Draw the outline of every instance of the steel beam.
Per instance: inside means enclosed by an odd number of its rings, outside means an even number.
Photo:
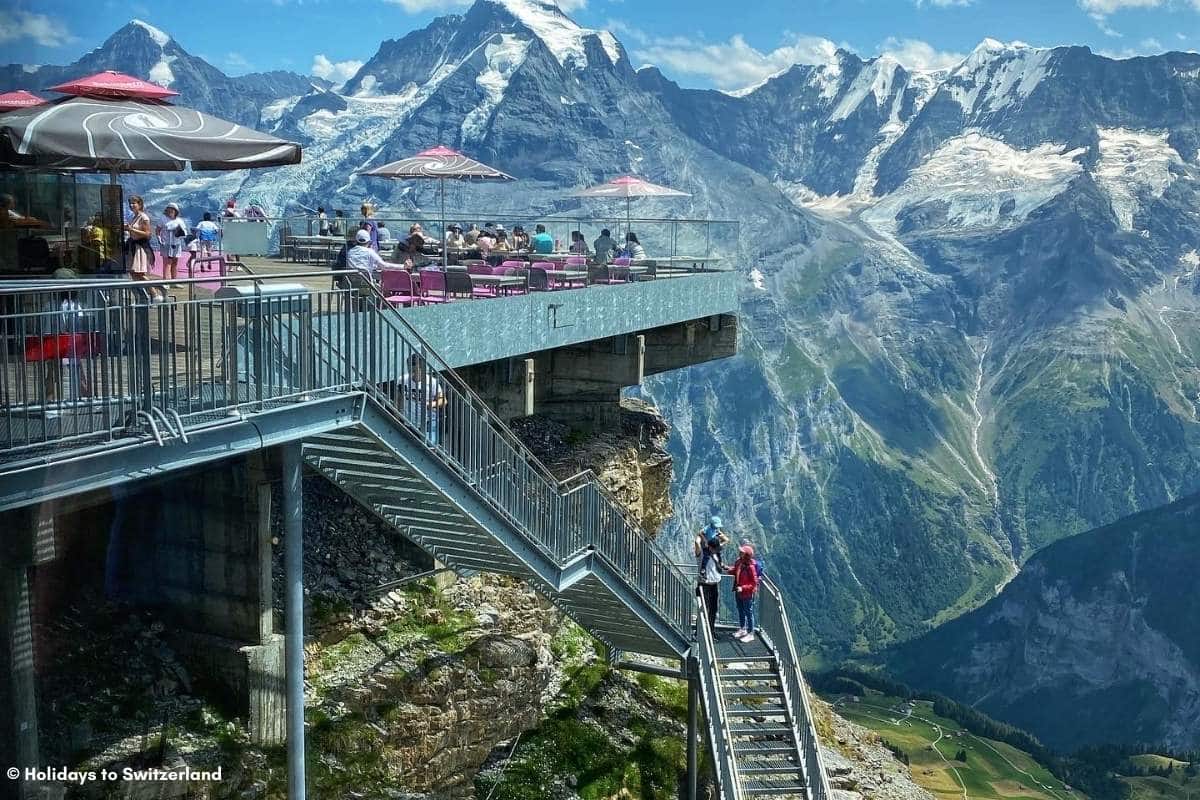
[[[305,800],[304,672],[303,547],[303,509],[302,456],[300,443],[287,444],[282,448],[283,476],[283,511],[285,530],[285,609],[286,619],[285,644],[288,787],[288,800]]]
[[[154,441],[132,440],[125,446],[118,440],[109,448],[78,458],[44,463],[3,474],[0,483],[0,511],[46,502],[71,495],[189,468],[356,424],[363,406],[361,394],[352,394],[308,401],[256,413],[246,418],[233,418],[227,423],[190,431],[188,443],[174,438],[160,447]]]

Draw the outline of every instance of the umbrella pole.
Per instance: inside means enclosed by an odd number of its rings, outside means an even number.
[[[448,266],[448,252],[446,232],[446,211],[445,204],[446,178],[441,178],[441,238],[442,236],[441,248],[443,252],[443,272]]]

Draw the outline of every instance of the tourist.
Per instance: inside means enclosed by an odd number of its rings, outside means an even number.
[[[199,257],[204,258],[211,258],[218,248],[221,232],[220,227],[213,221],[211,212],[204,212],[201,222],[197,224],[195,231],[199,245],[198,249]],[[206,263],[200,267],[204,270],[213,268],[210,264]]]
[[[468,229],[464,235],[464,239],[466,246],[471,247],[475,246],[478,238],[481,233],[476,223],[471,223]]]
[[[555,244],[553,237],[547,233],[544,225],[539,223],[535,227],[535,234],[531,240],[531,248],[534,253],[541,254],[550,254],[554,252]]]
[[[495,245],[496,241],[494,232],[490,231],[485,227],[483,231],[479,231],[476,240],[476,245],[479,249],[481,254],[481,258],[486,259],[491,250]]]
[[[388,264],[371,245],[371,235],[366,229],[357,231],[355,238],[355,245],[346,251],[346,267],[361,272],[369,279],[374,281],[379,270],[387,268]]]
[[[449,226],[446,236],[446,248],[454,250],[463,250],[467,245],[466,241],[462,233],[461,227],[456,224]]]
[[[381,250],[392,244],[392,237],[390,231],[386,226],[385,221],[380,220],[377,225],[377,238]]]
[[[244,217],[247,220],[258,222],[266,222],[267,215],[264,207],[258,199],[252,199],[246,210]]]
[[[344,211],[340,210],[334,210],[334,218],[330,221],[329,235],[335,237],[340,237],[345,235],[346,229],[346,224]]]
[[[601,231],[599,237],[594,241],[593,246],[596,261],[601,264],[608,264],[618,249],[616,241],[612,238],[610,230],[606,228]]]
[[[492,249],[495,252],[508,252],[512,249],[508,240],[506,232],[503,227],[497,227],[495,237],[496,235],[495,243]]]
[[[227,202],[222,214],[225,219],[236,219],[240,216],[236,206],[236,199],[230,198]]]
[[[156,237],[164,257],[163,279],[171,281],[177,280],[178,260],[183,249],[188,230],[186,223],[180,217],[178,204],[172,202],[167,204],[164,209],[164,218],[156,228]]]
[[[586,256],[590,254],[588,248],[584,235],[580,231],[576,230],[571,232],[571,243],[568,250],[570,254]]]
[[[746,643],[753,641],[755,632],[754,601],[760,582],[759,570],[755,563],[754,550],[750,545],[742,545],[739,549],[739,557],[732,567],[726,569],[732,575],[739,617],[739,628],[732,637]]]
[[[636,234],[632,231],[627,233],[625,246],[622,253],[625,257],[631,258],[633,261],[646,260],[646,251],[640,243]]]
[[[765,577],[765,565],[762,558],[758,554],[757,550],[755,550],[754,562],[757,572],[758,577],[760,581]],[[740,542],[740,547],[748,546],[754,549],[753,544],[748,538],[742,538]]]
[[[130,220],[124,227],[127,237],[127,246],[130,258],[129,269],[131,278],[136,281],[148,281],[150,269],[154,261],[154,253],[151,247],[150,240],[152,231],[150,219],[145,211],[143,198],[137,194],[129,197],[128,204],[131,214]],[[147,291],[152,302],[162,302],[166,297],[164,290],[161,295],[158,289],[152,289]]]
[[[720,516],[712,515],[705,527],[701,529],[698,536],[702,538],[705,543],[716,541],[719,549],[729,542],[729,538],[723,528],[723,522]]]
[[[522,225],[517,225],[513,227],[512,238],[512,249],[518,251],[527,251],[530,246],[530,237]]]
[[[369,243],[372,250],[379,251],[379,246],[377,224],[374,218],[374,208],[370,202],[364,202],[360,207],[362,218],[359,223],[359,229],[367,231],[369,235]]]
[[[405,240],[401,249],[406,259],[406,263],[411,262],[412,267],[418,269],[432,262],[425,254],[426,238],[422,227],[418,222],[410,226],[408,237]]]
[[[317,211],[318,223],[318,236],[330,236],[330,231],[329,220],[325,210],[323,207],[318,207]]]
[[[719,601],[719,588],[722,576],[726,571],[721,561],[720,547],[715,539],[708,541],[700,560],[698,572],[698,580],[706,611],[709,626],[714,635]]]
[[[413,353],[408,359],[408,372],[401,378],[400,385],[403,399],[402,412],[405,419],[423,433],[429,443],[435,445],[439,444],[440,426],[440,416],[446,404],[446,399],[439,380],[429,373],[425,360],[419,353]]]

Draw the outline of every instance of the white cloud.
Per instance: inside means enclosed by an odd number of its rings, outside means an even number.
[[[447,12],[460,9],[470,5],[470,0],[387,0],[387,2],[398,5],[405,11],[411,14],[429,11],[442,12]]]
[[[755,84],[797,63],[812,64],[828,63],[835,57],[837,46],[826,38],[791,34],[785,35],[785,43],[771,51],[763,52],[753,47],[739,34],[723,42],[708,42],[687,37],[653,38],[640,34],[628,37],[636,42],[635,51],[638,61],[654,63],[671,71],[706,78],[719,89],[735,89]]]
[[[1077,0],[1080,7],[1091,14],[1107,15],[1129,8],[1152,8],[1162,5],[1163,0]]]
[[[448,12],[460,10],[471,5],[473,0],[386,0],[386,2],[399,6],[406,12],[411,14],[427,12]],[[588,0],[555,0],[560,9],[567,13],[585,8]]]
[[[235,51],[231,51],[225,55],[223,62],[226,68],[239,72],[247,72],[252,70],[252,63],[242,54]]]
[[[310,69],[311,74],[317,77],[326,79],[337,85],[345,83],[361,68],[364,62],[357,60],[349,60],[338,62],[333,62],[324,54],[316,54]]]
[[[59,47],[72,42],[77,38],[66,29],[62,19],[54,20],[45,15],[21,11],[0,10],[0,43],[23,39],[28,39],[42,47]]]
[[[880,55],[890,56],[907,68],[913,70],[940,70],[955,67],[966,58],[965,54],[951,51],[940,51],[925,41],[914,39],[899,39],[890,36],[879,48]]]

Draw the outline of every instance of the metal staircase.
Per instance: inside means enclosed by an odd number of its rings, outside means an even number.
[[[722,795],[728,798],[801,797],[813,800],[828,800],[830,792],[808,699],[782,598],[770,579],[764,579],[756,604],[760,628],[753,642],[742,642],[732,638],[733,625],[718,623],[716,632],[710,632],[704,624],[698,636],[697,649],[706,710],[709,715],[710,743],[721,783]]]
[[[27,387],[40,387],[46,376],[21,372],[6,396],[7,447],[0,447],[0,476],[9,482],[0,498],[10,505],[203,463],[279,443],[300,440],[303,458],[310,466],[444,564],[464,574],[495,572],[523,578],[612,649],[682,660],[694,669],[708,723],[709,741],[722,797],[800,796],[828,800],[829,790],[785,609],[776,587],[765,581],[760,603],[761,637],[746,646],[704,626],[692,575],[683,572],[589,471],[560,482],[378,292],[349,289],[268,291],[252,279],[229,279],[251,290],[152,309],[124,284],[105,289],[104,301],[88,309],[91,335],[109,343],[109,352],[90,363],[92,394],[48,413]],[[15,314],[5,322],[20,335],[58,325],[59,311]],[[136,424],[149,410],[165,410],[173,436],[163,437]],[[64,288],[55,285],[18,298],[23,307],[42,308]]]

